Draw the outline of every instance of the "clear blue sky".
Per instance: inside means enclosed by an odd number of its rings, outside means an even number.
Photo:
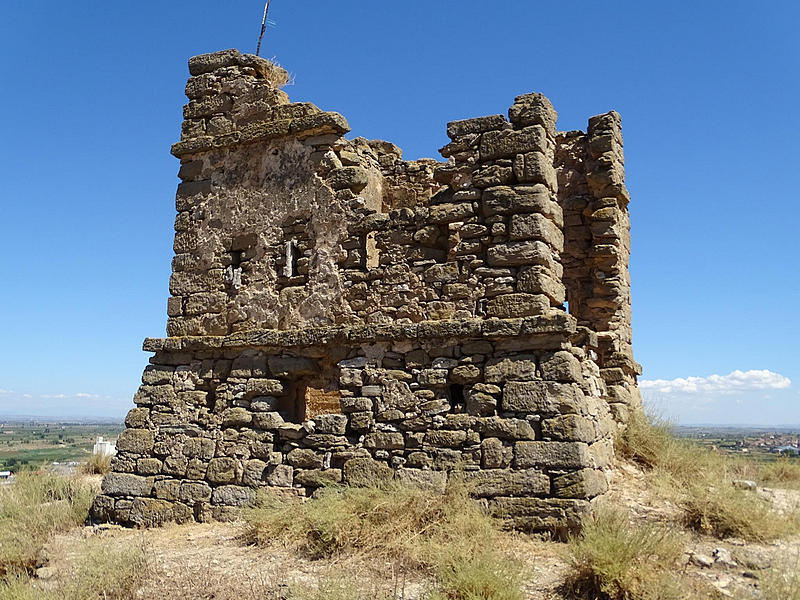
[[[797,2],[633,2],[425,1],[393,2],[274,0],[262,55],[273,56],[296,76],[289,96],[345,114],[356,135],[393,140],[408,157],[437,156],[449,120],[504,112],[517,94],[535,90],[548,94],[559,112],[559,129],[584,128],[588,116],[614,109],[622,113],[633,226],[632,267],[636,358],[644,365],[647,397],[682,423],[800,423],[800,317],[798,154],[800,78]],[[3,213],[0,246],[0,413],[123,416],[149,356],[139,350],[143,337],[164,335],[178,161],[169,154],[170,143],[178,140],[188,56],[232,47],[254,52],[263,5],[262,1],[70,2],[6,0],[0,6],[0,204]]]

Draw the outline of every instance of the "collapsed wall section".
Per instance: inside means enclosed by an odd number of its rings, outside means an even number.
[[[166,339],[147,339],[144,349],[156,353],[145,371],[109,474],[92,510],[93,518],[144,527],[165,522],[232,518],[261,488],[304,496],[330,484],[367,485],[391,478],[441,492],[450,482],[466,480],[491,512],[526,530],[562,531],[577,527],[594,497],[605,492],[616,424],[634,404],[636,368],[630,353],[627,196],[621,177],[621,140],[616,112],[592,119],[588,134],[558,134],[551,102],[538,93],[518,96],[507,114],[450,122],[444,163],[428,159],[404,161],[398,148],[389,142],[341,137],[350,129],[344,117],[307,103],[292,103],[279,88],[287,73],[268,61],[230,50],[191,58],[182,139],[171,149],[181,162]]]

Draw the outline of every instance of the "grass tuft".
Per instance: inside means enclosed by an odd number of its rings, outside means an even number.
[[[112,456],[107,454],[93,453],[86,463],[82,463],[80,467],[80,472],[90,475],[105,475],[111,471],[111,466]]]
[[[65,531],[84,522],[93,498],[96,492],[90,485],[75,478],[68,478],[52,474],[28,471],[19,473],[12,484],[0,488],[0,579],[8,575],[30,573],[40,565],[42,549],[52,534]]]
[[[593,519],[586,523],[581,533],[569,541],[571,570],[564,585],[564,590],[570,597],[603,600],[669,600],[681,598],[681,591],[670,575],[682,553],[683,542],[678,534],[661,525],[649,524],[632,525],[624,514],[606,509],[598,509]]]
[[[327,489],[317,498],[303,502],[280,499],[262,492],[255,506],[244,513],[247,526],[244,538],[247,542],[264,546],[283,545],[310,559],[360,557],[391,562],[401,570],[419,570],[433,575],[436,580],[435,598],[450,600],[521,600],[521,570],[503,551],[503,535],[499,524],[481,510],[465,489],[453,486],[443,496],[400,484],[388,484],[382,487]]]
[[[616,440],[616,448],[619,455],[643,466],[651,471],[654,484],[664,496],[682,508],[684,525],[692,529],[721,538],[738,537],[750,541],[765,542],[800,528],[797,518],[788,519],[774,511],[769,503],[756,495],[753,491],[740,489],[734,486],[734,481],[741,478],[744,468],[741,461],[699,446],[691,441],[678,438],[673,435],[669,426],[661,422],[649,423],[642,413],[633,414],[625,430]]]

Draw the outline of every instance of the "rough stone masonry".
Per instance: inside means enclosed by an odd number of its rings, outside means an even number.
[[[92,509],[93,519],[139,526],[233,518],[261,487],[306,497],[331,484],[366,485],[391,478],[440,492],[452,481],[465,481],[488,510],[522,529],[560,531],[577,526],[594,498],[606,491],[615,431],[641,403],[635,378],[641,369],[632,358],[628,205],[619,114],[611,112],[590,118],[587,131],[557,132],[555,109],[537,92],[517,97],[507,113],[451,122],[446,126],[450,143],[440,150],[447,161],[403,161],[400,149],[389,142],[343,137],[350,129],[344,117],[307,103],[292,103],[280,88],[288,80],[286,71],[265,59],[228,50],[190,58],[181,140],[171,150],[181,161],[166,338],[144,340],[144,350],[153,353],[118,443],[118,453]]]

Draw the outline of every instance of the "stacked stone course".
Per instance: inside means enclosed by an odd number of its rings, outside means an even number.
[[[639,404],[631,347],[628,219],[619,116],[613,112],[590,119],[588,132],[557,133],[553,105],[540,93],[518,96],[508,113],[448,123],[444,163],[426,159],[405,162],[399,149],[389,142],[342,138],[349,128],[344,117],[307,103],[292,103],[280,89],[288,74],[268,61],[230,50],[191,58],[182,138],[171,150],[181,161],[167,338],[145,340],[144,350],[154,352],[118,443],[118,453],[93,508],[94,519],[144,526],[166,522],[231,518],[262,488],[305,496],[331,484],[366,485],[390,478],[442,492],[450,482],[466,480],[489,511],[524,529],[560,531],[576,527],[596,496],[606,491],[615,430]]]

